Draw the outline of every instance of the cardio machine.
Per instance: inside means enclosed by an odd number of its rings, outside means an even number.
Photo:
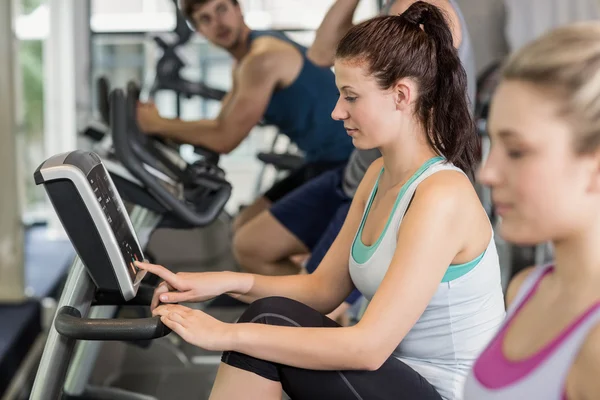
[[[110,85],[108,79],[102,75],[96,81],[96,90],[97,94],[96,98],[97,102],[97,116],[95,116],[88,121],[87,125],[81,134],[89,139],[94,143],[97,143],[103,140],[109,133],[110,118],[109,117],[109,102],[108,98],[110,90]]]
[[[156,66],[156,74],[147,94],[148,99],[154,99],[158,91],[166,90],[173,91],[176,95],[176,113],[179,118],[181,112],[181,101],[182,97],[189,98],[196,96],[212,100],[221,101],[227,92],[211,87],[202,82],[192,82],[182,77],[181,72],[185,65],[177,53],[178,48],[188,42],[191,38],[193,32],[188,25],[177,4],[177,0],[173,0],[176,17],[176,25],[174,29],[175,39],[172,43],[168,43],[159,36],[153,37],[154,42],[163,52]]]
[[[88,383],[101,349],[101,340],[147,341],[160,335],[148,335],[150,320],[146,319],[137,320],[145,330],[145,335],[133,335],[137,326],[122,325],[122,320],[114,320],[118,308],[128,304],[148,304],[153,288],[139,283],[143,275],[136,274],[128,258],[141,259],[145,256],[141,252],[151,233],[156,227],[165,226],[187,227],[210,223],[222,207],[230,190],[229,183],[219,182],[221,190],[204,190],[201,195],[191,187],[186,188],[195,194],[195,201],[200,195],[202,206],[194,205],[179,195],[185,192],[183,185],[167,175],[168,171],[156,169],[142,162],[143,168],[151,174],[148,178],[158,185],[163,196],[172,196],[171,201],[156,198],[154,193],[113,156],[120,154],[116,140],[115,151],[102,160],[95,153],[75,152],[76,156],[67,157],[57,156],[42,164],[36,174],[36,182],[44,185],[79,255],[72,269],[59,304],[59,311],[50,332],[44,356],[39,371],[47,369],[47,362],[62,364],[65,370],[70,363],[68,371],[58,371],[51,377],[46,377],[43,372],[38,373],[31,398],[49,398],[41,393],[63,390],[63,398],[74,399],[154,399],[149,396],[144,396],[112,387],[90,387]],[[105,204],[119,204],[118,211],[123,212],[119,192],[127,202],[134,205],[131,217],[133,223],[116,225],[128,238],[124,247],[128,251],[122,255],[132,288],[117,272],[108,274],[121,277],[118,282],[120,291],[106,288],[107,281],[103,274],[112,268],[119,268],[107,264],[108,260],[103,261],[103,273],[97,268],[89,274],[97,288],[76,289],[71,286],[87,277],[86,272],[94,262],[93,258],[100,248],[94,234],[90,239],[85,236],[98,230],[93,228],[98,222],[84,218],[86,207],[91,210],[95,207],[86,203],[86,192],[90,191],[77,176],[81,175],[92,176],[76,170],[85,170],[86,164],[94,164],[94,172],[104,171],[104,184],[99,188],[91,187],[93,194],[106,191],[113,197],[104,196],[100,208]],[[111,129],[114,136],[128,138],[128,123],[123,92],[117,89],[111,96]],[[77,331],[79,325],[85,325],[90,329],[98,323],[110,330],[116,326],[128,330],[129,336],[109,333],[105,335],[94,333],[96,339],[79,342],[73,351],[75,339],[88,339],[88,336],[73,336],[70,332]],[[80,322],[68,316],[61,316],[66,303],[93,320]],[[125,228],[135,227],[139,238],[137,246],[126,243],[136,243],[134,230],[128,235]],[[114,210],[105,216],[109,224],[115,221]],[[71,324],[70,331],[63,332],[65,318]],[[62,389],[51,379],[64,380]],[[97,307],[90,308],[87,302],[92,300]],[[137,295],[134,300],[130,300],[132,292]],[[196,183],[200,186],[204,181],[200,178]],[[61,349],[67,351],[67,355],[61,355]],[[189,215],[194,215],[188,219],[181,219]],[[69,184],[69,180],[80,184]],[[156,167],[165,169],[156,163]],[[188,209],[182,213],[181,208]],[[109,241],[114,245],[116,240]],[[66,339],[69,345],[63,344]]]
[[[140,222],[134,213],[130,218],[107,169],[95,153],[83,151],[74,151],[52,157],[40,165],[34,174],[36,184],[44,186],[54,208],[78,254],[69,274],[58,305],[58,310],[51,326],[31,394],[30,399],[80,398],[93,399],[107,398],[118,399],[147,399],[151,398],[111,388],[85,388],[81,393],[73,394],[70,389],[86,383],[65,379],[90,370],[94,360],[72,357],[77,341],[120,340],[149,340],[167,335],[170,331],[156,318],[124,319],[96,319],[88,318],[93,312],[92,306],[108,305],[114,311],[115,306],[138,305],[149,305],[153,288],[140,285],[145,272],[137,269],[132,262],[144,259],[143,247],[134,229]]]
[[[126,97],[121,89],[114,90],[111,94],[111,109],[119,118],[115,118],[113,132],[113,143],[115,155],[124,166],[168,212],[178,221],[172,227],[179,228],[202,227],[213,221],[219,216],[231,194],[232,187],[225,177],[224,171],[216,165],[219,156],[204,149],[204,158],[189,165],[177,151],[159,139],[142,134],[137,127],[135,112],[136,112],[137,92],[135,86],[129,84]],[[171,187],[164,185],[165,176],[175,184]],[[169,226],[167,220],[162,226]]]
[[[186,21],[177,4],[177,0],[173,0],[176,17],[176,24],[173,32],[176,39],[169,43],[157,35],[152,38],[158,47],[162,50],[162,54],[157,63],[154,79],[149,89],[142,91],[142,97],[148,100],[154,99],[158,92],[167,90],[176,94],[176,116],[181,117],[181,102],[182,98],[200,97],[209,100],[222,101],[226,94],[224,90],[211,87],[204,82],[193,82],[184,78],[181,73],[185,64],[177,53],[178,49],[189,41],[194,33]],[[257,159],[263,163],[256,182],[255,195],[260,195],[263,179],[266,172],[266,166],[269,165],[276,169],[278,175],[282,175],[300,167],[305,162],[301,155],[292,153],[288,150],[283,153],[277,153],[275,150],[282,133],[278,132],[273,139],[269,150],[257,153]],[[202,155],[208,151],[199,147],[195,147],[195,152]]]

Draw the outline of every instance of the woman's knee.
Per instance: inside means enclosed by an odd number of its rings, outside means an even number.
[[[243,313],[238,322],[247,322],[258,323],[281,326],[311,327],[335,327],[339,325],[314,309],[298,301],[288,298],[287,297],[268,297],[257,300],[250,305],[247,310]]]
[[[272,316],[280,317],[280,319],[285,320],[289,319],[292,315],[295,301],[284,297],[272,296],[274,297],[267,297],[259,299],[250,304],[249,306],[239,319],[238,322],[268,323],[266,317]]]

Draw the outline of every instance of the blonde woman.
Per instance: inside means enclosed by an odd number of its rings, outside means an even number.
[[[502,218],[501,233],[509,241],[523,245],[552,241],[555,252],[555,263],[524,270],[510,284],[507,295],[509,309],[503,326],[476,362],[466,384],[464,400],[511,400],[515,399],[574,400],[598,399],[600,395],[600,258],[600,24],[589,23],[565,27],[550,33],[524,48],[509,60],[492,104],[489,126],[493,144],[490,155],[480,174],[481,181],[491,187],[497,211]]]

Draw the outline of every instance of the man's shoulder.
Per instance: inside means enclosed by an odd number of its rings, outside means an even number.
[[[239,64],[239,68],[243,68],[248,72],[262,74],[274,73],[290,66],[290,61],[294,61],[298,56],[298,52],[294,48],[292,44],[284,41],[275,37],[264,36],[256,39],[252,42],[248,53]]]
[[[297,55],[298,50],[293,42],[284,39],[284,38],[272,35],[264,35],[258,37],[252,41],[249,51],[248,56],[256,55],[259,56],[275,58],[283,57],[287,57],[292,53]]]
[[[276,52],[265,49],[255,49],[251,48],[249,52],[238,64],[237,68],[245,73],[256,74],[264,74],[272,72],[276,70],[277,66],[278,55]]]

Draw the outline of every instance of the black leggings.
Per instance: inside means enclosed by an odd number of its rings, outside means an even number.
[[[386,399],[395,399],[442,400],[441,396],[429,382],[410,367],[392,356],[376,371],[333,371],[307,370],[258,359],[238,352],[225,352],[222,358],[223,362],[234,367],[249,371],[270,380],[281,382],[283,389],[292,400],[351,399],[355,400]],[[283,326],[312,327],[340,327],[337,323],[311,308],[294,300],[280,297],[272,297],[254,301],[237,322],[249,322]]]

